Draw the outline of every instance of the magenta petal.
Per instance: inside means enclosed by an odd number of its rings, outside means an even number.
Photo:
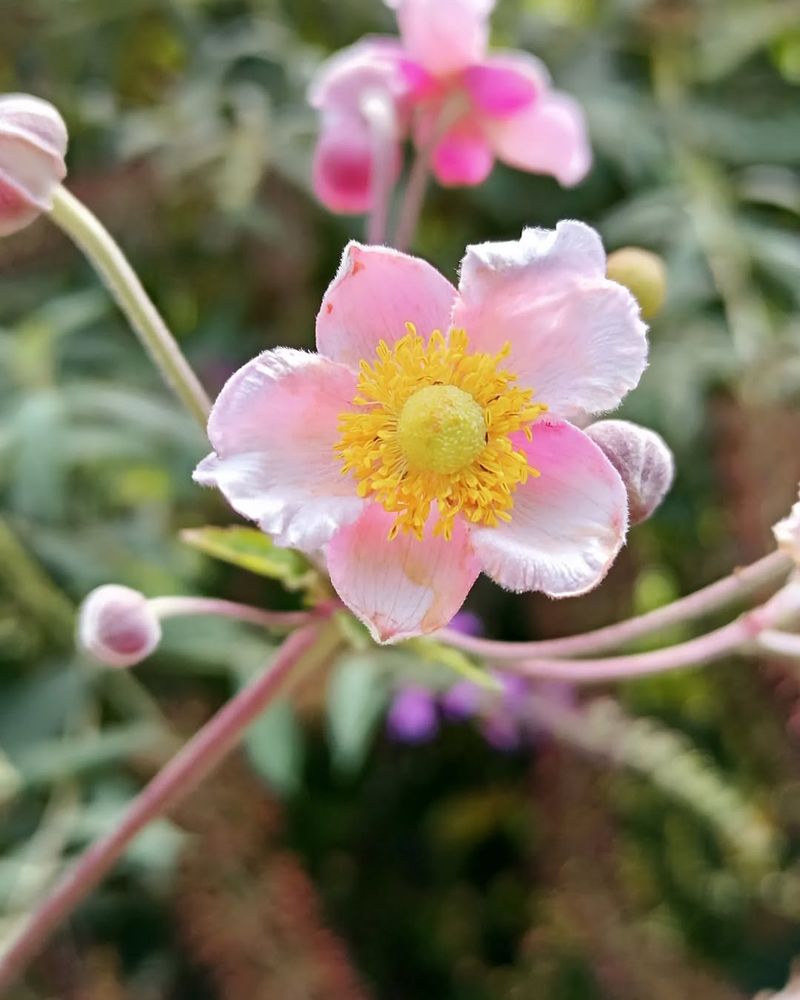
[[[433,169],[436,177],[443,186],[475,186],[484,182],[491,172],[494,164],[494,155],[477,124],[465,119],[457,126],[450,130],[437,146],[433,155]]]
[[[521,434],[516,436],[515,444],[527,452],[530,464],[542,473],[515,490],[510,522],[495,528],[473,528],[471,534],[473,545],[485,572],[500,585],[517,592],[542,591],[553,597],[575,596],[591,589],[603,579],[623,543],[627,527],[627,501],[625,488],[618,474],[599,448],[581,431],[568,423],[541,420],[534,425],[532,443]]]
[[[377,642],[388,643],[435,631],[448,623],[460,608],[479,572],[479,567],[471,548],[466,528],[457,521],[450,542],[432,534],[436,514],[430,517],[423,541],[410,534],[402,534],[390,541],[387,535],[396,518],[377,504],[371,504],[356,522],[342,528],[332,539],[327,549],[327,560],[332,583],[342,600],[367,627]]]
[[[605,255],[598,234],[589,227],[576,221],[563,221],[553,230],[527,229],[519,240],[470,246],[462,264],[459,298],[453,316],[454,326],[466,328],[473,349],[495,353],[508,341],[512,348],[507,364],[522,384],[533,388],[536,400],[547,405],[552,416],[571,418],[580,412],[595,413],[613,409],[638,382],[645,367],[647,353],[646,328],[640,318],[638,303],[625,288],[605,278]]]
[[[469,95],[476,110],[492,117],[502,118],[520,111],[531,106],[542,88],[535,82],[530,73],[523,72],[515,65],[510,65],[507,60],[488,60],[484,63],[468,67],[463,73],[463,84]]]
[[[283,348],[265,352],[234,374],[218,396],[209,419],[208,432],[214,452],[199,464],[193,478],[203,485],[218,487],[235,510],[257,523],[280,544],[312,552],[324,545],[339,526],[357,518],[365,503],[356,496],[351,479],[343,475],[334,450],[338,438],[337,417],[349,408],[355,392],[356,376],[346,368],[314,354]]]
[[[488,20],[496,0],[389,0],[389,6],[396,9],[402,41],[411,57],[436,76],[447,76],[482,60],[487,46],[489,29]]]
[[[373,146],[367,125],[360,117],[347,115],[327,115],[323,121],[321,132],[315,150],[312,171],[312,183],[317,199],[331,211],[342,214],[359,214],[368,212],[372,205],[372,180]],[[399,170],[400,157],[398,146],[396,170]]]
[[[373,360],[380,339],[392,344],[407,334],[406,323],[412,322],[421,336],[427,337],[434,329],[447,330],[456,293],[452,284],[427,262],[386,247],[368,247],[352,241],[345,249],[339,270],[325,294],[317,320],[317,347],[321,354],[357,369],[362,360]]]

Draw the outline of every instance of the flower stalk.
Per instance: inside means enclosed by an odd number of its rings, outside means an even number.
[[[327,658],[340,640],[335,625],[323,630],[307,625],[287,638],[268,668],[224,706],[175,756],[135,798],[116,827],[86,850],[71,869],[67,871],[38,908],[34,910],[16,938],[0,958],[0,996],[16,980],[53,932],[80,904],[110,870],[136,836],[152,821],[175,807],[200,783],[237,743],[246,729],[278,695],[293,676]]]
[[[188,411],[204,430],[211,404],[208,396],[127,259],[111,235],[89,209],[62,185],[54,191],[50,219],[67,234],[90,261],[133,328],[154,363]]]
[[[624,656],[575,661],[541,658],[510,662],[504,665],[507,670],[532,678],[544,678],[579,683],[604,682],[629,679],[685,668],[705,665],[737,652],[758,648],[758,640],[762,633],[768,633],[786,621],[795,618],[800,610],[800,588],[790,583],[765,604],[742,615],[734,621],[718,629],[683,643],[649,652]]]
[[[687,623],[712,613],[763,588],[768,587],[787,575],[792,562],[783,552],[774,552],[695,592],[668,605],[618,623],[580,634],[557,639],[522,642],[493,641],[472,636],[447,628],[437,633],[438,640],[473,654],[500,661],[522,660],[531,657],[570,657],[598,653],[613,649],[676,625]]]
[[[372,206],[367,225],[367,242],[373,246],[385,243],[387,234],[389,211],[395,175],[397,132],[396,116],[392,99],[387,93],[375,90],[366,94],[361,103],[362,113],[369,124],[373,148],[371,178],[372,192]]]

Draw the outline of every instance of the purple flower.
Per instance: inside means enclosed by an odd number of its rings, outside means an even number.
[[[403,689],[395,697],[388,714],[387,723],[388,732],[392,738],[400,742],[417,743],[427,742],[435,736],[439,726],[436,707],[435,695],[424,687],[411,686]]]

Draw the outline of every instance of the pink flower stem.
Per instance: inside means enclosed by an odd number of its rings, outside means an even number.
[[[541,656],[568,657],[601,652],[644,637],[668,627],[693,620],[715,611],[772,583],[789,572],[791,560],[781,552],[774,552],[747,567],[735,570],[732,574],[694,593],[663,607],[619,623],[581,634],[557,639],[526,642],[501,642],[468,636],[451,629],[443,629],[435,635],[438,640],[471,653],[495,660],[510,660]]]
[[[656,651],[631,655],[578,661],[538,658],[503,664],[503,669],[532,678],[545,678],[577,683],[616,681],[684,668],[700,666],[725,657],[737,651],[754,647],[760,634],[771,629],[788,616],[795,616],[800,610],[800,587],[790,584],[765,604],[742,615],[735,621],[695,639]]]
[[[148,604],[159,619],[189,616],[212,616],[223,617],[257,625],[270,629],[289,630],[299,627],[319,618],[319,611],[278,612],[265,610],[247,605],[221,599],[189,596],[165,596],[151,599]]]
[[[209,398],[127,259],[110,234],[88,208],[64,187],[59,187],[54,195],[49,218],[66,233],[90,261],[124,314],[154,363],[189,412],[205,431],[210,405]]]
[[[417,153],[411,168],[401,204],[393,244],[396,249],[406,251],[412,245],[424,203],[430,176],[430,161],[431,151],[425,147]]]
[[[761,633],[758,638],[757,645],[762,650],[787,659],[800,660],[800,634],[768,629]]]
[[[430,177],[431,163],[437,146],[447,133],[470,109],[468,100],[459,93],[449,100],[442,109],[431,135],[418,152],[410,170],[399,212],[398,220],[392,245],[399,250],[408,250],[413,242],[423,207]]]
[[[367,94],[362,101],[361,109],[370,126],[373,146],[372,169],[372,208],[367,225],[367,242],[371,245],[382,245],[386,240],[390,202],[394,183],[395,161],[397,138],[397,127],[393,103],[388,95],[376,90]]]
[[[0,958],[0,996],[15,981],[60,923],[65,920],[110,870],[136,836],[152,821],[179,803],[196,787],[236,744],[245,730],[264,710],[276,696],[289,676],[315,657],[318,639],[322,642],[318,627],[307,626],[288,637],[267,669],[236,695],[191,738],[130,804],[121,821],[113,830],[90,846],[54,887],[42,904],[31,915],[19,934]]]

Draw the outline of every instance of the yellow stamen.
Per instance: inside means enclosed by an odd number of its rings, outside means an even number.
[[[435,531],[449,540],[458,514],[475,524],[490,526],[510,520],[515,488],[540,472],[530,466],[524,453],[513,445],[509,435],[522,429],[531,438],[531,425],[548,407],[532,403],[532,390],[515,387],[516,376],[500,367],[511,349],[508,343],[496,355],[469,351],[466,331],[452,330],[447,341],[440,331],[434,331],[427,342],[407,323],[408,333],[391,348],[381,340],[373,362],[362,361],[353,410],[339,415],[341,437],[335,447],[343,462],[342,473],[353,473],[360,497],[371,497],[397,516],[389,537],[411,530],[421,540],[432,502],[436,502],[440,516]]]

